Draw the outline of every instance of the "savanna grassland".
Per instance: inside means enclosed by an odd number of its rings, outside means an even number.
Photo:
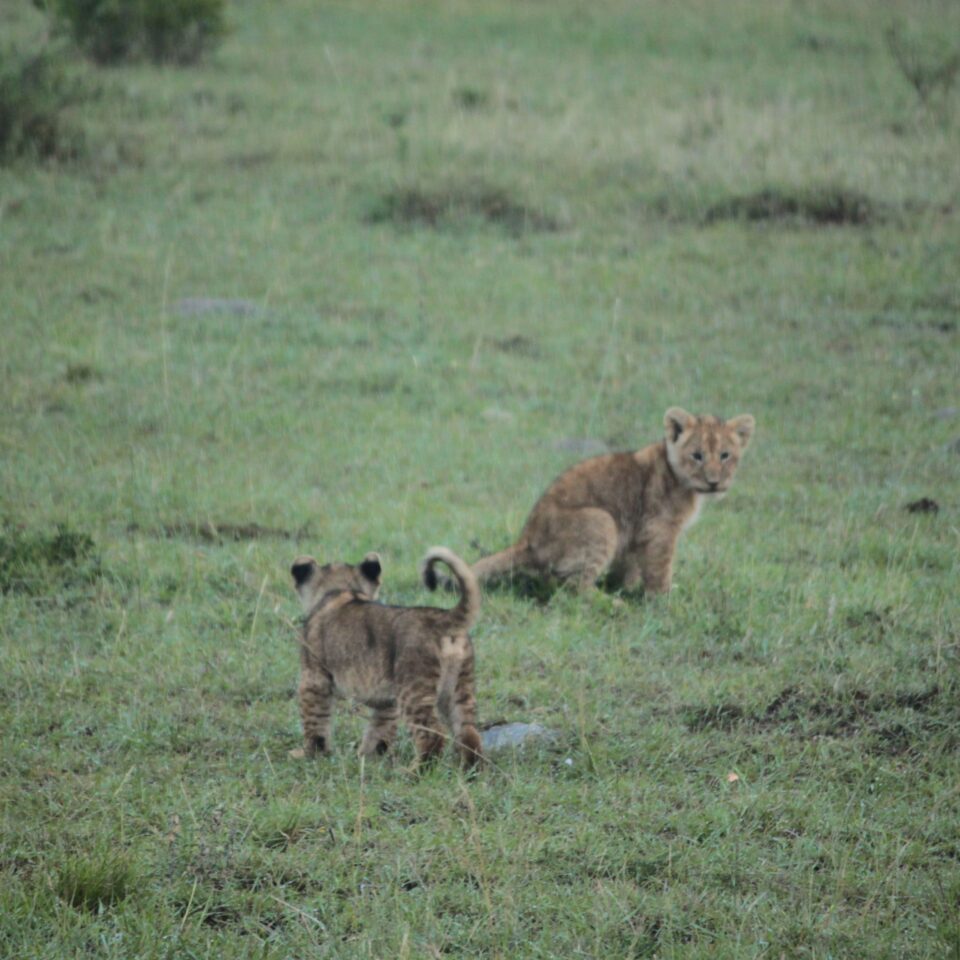
[[[900,50],[934,64],[960,45],[957,4],[810,0],[755,2],[231,2],[225,42],[198,67],[72,66],[86,95],[69,109],[86,149],[66,162],[15,161],[0,170],[0,953],[3,957],[222,958],[391,957],[960,958],[960,391],[960,84],[920,91]],[[756,416],[757,432],[732,491],[680,540],[672,594],[661,598],[490,590],[475,634],[481,719],[543,723],[558,739],[495,758],[479,777],[465,782],[450,759],[417,778],[408,736],[391,759],[362,764],[355,754],[363,712],[340,706],[332,759],[298,763],[296,603],[287,572],[294,554],[352,560],[380,550],[389,602],[426,602],[415,568],[426,547],[442,542],[471,560],[511,542],[536,496],[560,469],[589,453],[657,441],[666,407]],[[0,34],[24,49],[42,43],[48,26],[31,4],[2,4]]]

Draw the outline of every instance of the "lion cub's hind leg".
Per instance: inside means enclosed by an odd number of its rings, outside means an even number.
[[[443,638],[442,644],[446,650],[441,677],[438,687],[437,707],[442,717],[451,729],[462,768],[472,768],[482,760],[482,742],[476,723],[476,710],[473,646],[466,634]]]
[[[426,765],[436,760],[442,752],[445,739],[436,710],[437,688],[437,677],[419,677],[403,687],[399,692],[400,713],[410,731],[420,763]]]
[[[562,511],[555,520],[558,535],[540,552],[544,563],[557,577],[573,586],[580,591],[589,591],[594,587],[598,578],[610,565],[616,554],[618,542],[618,533],[616,523],[610,514],[599,508],[583,508],[575,510]]]
[[[394,701],[388,704],[373,706],[371,717],[361,743],[359,751],[361,755],[368,756],[381,755],[387,752],[395,739],[398,724],[399,710],[398,704]]]
[[[482,741],[476,725],[476,704],[472,675],[469,681],[458,682],[457,699],[454,705],[451,724],[460,758],[461,766],[465,768],[472,768],[483,760]]]

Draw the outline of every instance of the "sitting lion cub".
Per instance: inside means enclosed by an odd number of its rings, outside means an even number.
[[[576,464],[560,475],[535,504],[515,545],[479,561],[471,568],[481,582],[518,571],[568,582],[580,589],[589,589],[605,571],[609,585],[629,589],[642,582],[644,589],[652,593],[670,590],[673,558],[680,532],[695,520],[703,499],[722,496],[732,482],[741,455],[749,443],[756,421],[748,414],[726,421],[713,416],[694,416],[675,406],[664,414],[665,439],[635,452],[601,455]]]
[[[378,554],[368,554],[360,564],[319,564],[311,556],[298,557],[290,568],[305,614],[301,645],[301,677],[298,690],[305,746],[292,755],[308,756],[329,751],[331,702],[335,693],[349,696],[369,706],[373,713],[359,750],[365,755],[386,753],[395,736],[399,714],[409,726],[421,762],[432,760],[443,750],[445,738],[438,724],[437,709],[453,733],[463,767],[471,767],[481,759],[481,739],[476,727],[474,685],[474,649],[467,632],[479,613],[480,595],[476,578],[465,562],[444,547],[434,547],[427,553],[421,566],[425,581],[435,580],[434,563],[445,562],[457,579],[461,595],[458,605],[450,610],[426,607],[393,607],[375,602],[380,586],[381,564]]]

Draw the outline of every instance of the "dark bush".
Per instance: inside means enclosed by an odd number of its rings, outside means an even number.
[[[71,37],[84,53],[101,65],[148,59],[156,63],[193,64],[222,39],[225,32],[225,0],[50,0],[49,5],[56,20],[65,26]]]
[[[67,75],[63,62],[58,55],[47,50],[28,56],[9,48],[0,52],[0,164],[20,157],[63,160],[73,158],[82,150],[83,134],[65,120],[65,111],[86,95],[83,85]]]

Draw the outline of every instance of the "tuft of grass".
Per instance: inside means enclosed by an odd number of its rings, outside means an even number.
[[[315,807],[301,802],[273,802],[257,813],[252,826],[252,835],[255,841],[269,849],[284,849],[300,840],[308,833],[316,830],[320,821]]]
[[[59,868],[55,882],[55,888],[58,895],[64,902],[76,909],[96,913],[113,906],[126,898],[136,885],[136,878],[129,858],[122,853],[104,849],[97,852],[69,856]]]

